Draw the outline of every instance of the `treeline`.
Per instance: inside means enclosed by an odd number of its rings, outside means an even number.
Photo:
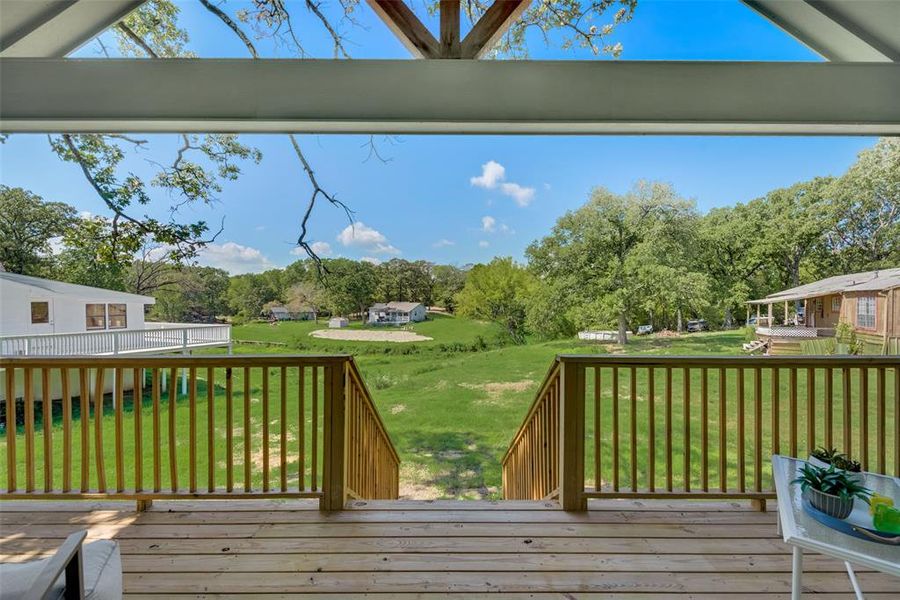
[[[569,336],[586,328],[630,330],[641,324],[678,330],[688,318],[705,318],[714,328],[742,323],[746,301],[782,289],[833,275],[900,265],[900,139],[887,138],[861,153],[855,163],[840,177],[821,177],[772,191],[762,197],[700,214],[693,201],[680,197],[669,184],[641,181],[625,195],[597,187],[583,206],[562,216],[547,235],[527,247],[525,265],[503,257],[469,269],[396,258],[378,265],[343,258],[323,259],[321,271],[311,260],[300,260],[282,269],[232,276],[219,269],[178,264],[185,258],[146,245],[146,236],[132,225],[101,217],[80,215],[69,205],[45,201],[21,188],[0,188],[0,261],[7,270],[155,296],[154,318],[177,321],[209,321],[221,315],[253,320],[275,303],[296,311],[310,309],[337,315],[359,315],[374,302],[413,301],[440,306],[473,318],[500,322],[516,342],[531,334],[548,338]]]

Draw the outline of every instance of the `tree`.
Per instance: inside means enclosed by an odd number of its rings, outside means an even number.
[[[234,314],[238,314],[246,319],[254,319],[259,318],[263,306],[268,302],[278,299],[278,291],[269,286],[266,279],[257,274],[242,274],[230,278],[226,296],[229,310]]]
[[[56,278],[72,283],[115,290],[125,290],[127,273],[129,268],[143,244],[144,236],[133,223],[122,223],[99,216],[83,217],[77,222],[77,226],[69,227],[63,236],[63,249],[58,256],[56,263]]]
[[[58,202],[46,202],[40,197],[25,189],[0,185],[0,265],[9,272],[39,276],[47,275],[52,262],[52,253],[51,240],[62,236],[76,220],[76,210],[67,204]]]
[[[394,301],[417,301],[429,306],[432,302],[433,288],[434,284],[430,266],[426,261],[419,261],[413,262],[402,259],[395,258],[375,266],[376,283],[375,296],[380,300],[385,302]]]
[[[220,269],[208,267],[185,266],[173,271],[174,284],[158,291],[155,295],[157,301],[152,310],[152,315],[164,321],[209,323],[214,321],[217,316],[228,312],[227,294],[230,284],[228,273]]]
[[[316,281],[302,281],[292,285],[287,292],[287,301],[286,305],[289,311],[294,312],[301,312],[309,308],[311,308],[318,312],[326,306],[327,300],[327,291]]]
[[[325,305],[332,314],[348,316],[354,313],[361,314],[371,305],[376,285],[375,267],[367,262],[340,258],[338,259],[323,259],[323,265],[328,274],[324,284],[326,291]]]
[[[512,258],[498,258],[485,265],[476,265],[469,273],[463,288],[457,295],[456,301],[459,314],[471,318],[495,321],[502,324],[513,341],[517,343],[524,342],[525,334],[526,304],[535,284],[534,280],[527,270],[513,262]]]
[[[448,312],[453,313],[456,307],[455,297],[463,288],[465,284],[467,273],[463,270],[451,265],[436,265],[432,268],[433,286],[433,300],[436,304],[445,308]]]
[[[832,270],[844,273],[900,265],[900,174],[900,138],[882,138],[872,148],[862,151],[855,162],[844,175],[832,182],[827,191],[831,202],[829,216],[833,224],[826,238],[825,257],[830,257],[835,264]]]
[[[694,204],[678,197],[668,184],[639,182],[628,194],[617,195],[603,188],[596,188],[585,206],[560,218],[549,236],[531,244],[527,250],[531,267],[542,282],[553,286],[558,296],[558,310],[565,312],[568,319],[579,328],[617,325],[620,344],[626,343],[629,322],[647,308],[648,298],[657,303],[667,298],[672,314],[678,310],[679,298],[660,293],[654,278],[664,275],[670,280],[683,275],[688,269],[682,262],[683,252],[672,253],[683,230],[695,216]]]

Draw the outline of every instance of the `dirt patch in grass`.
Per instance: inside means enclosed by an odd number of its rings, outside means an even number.
[[[320,329],[312,332],[308,335],[318,338],[345,341],[366,341],[379,342],[406,343],[424,341],[431,341],[433,338],[417,334],[410,331],[385,331],[363,330],[339,329]]]
[[[406,405],[402,404],[396,404],[398,405],[394,405],[390,408],[390,412],[393,416],[394,415],[398,414],[406,410]]]
[[[521,393],[529,390],[535,385],[535,381],[530,379],[520,380],[522,381],[510,382],[492,382],[481,384],[460,383],[459,386],[467,389],[484,391],[488,395],[489,399],[494,400],[498,399],[508,392]]]

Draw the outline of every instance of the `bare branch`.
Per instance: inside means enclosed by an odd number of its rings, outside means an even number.
[[[319,8],[319,4],[311,0],[306,0],[306,5],[309,10],[319,18],[325,28],[331,36],[334,44],[334,57],[342,56],[347,59],[351,57],[344,47],[342,38],[334,28]],[[290,25],[290,18],[286,10],[288,24]]]
[[[205,8],[216,16],[234,32],[244,44],[253,58],[258,60],[259,56],[255,47],[249,38],[236,23],[236,22],[220,9],[207,0],[200,0],[200,2]]]
[[[119,21],[115,26],[121,31],[133,42],[139,47],[151,58],[160,58],[150,45],[148,44],[128,26],[123,21]]]

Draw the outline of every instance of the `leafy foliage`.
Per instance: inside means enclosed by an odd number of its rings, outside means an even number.
[[[53,263],[51,241],[69,231],[77,216],[76,210],[67,204],[56,202],[46,202],[40,197],[27,190],[4,185],[0,187],[0,265],[8,271],[27,275],[46,276]]]
[[[495,258],[487,265],[476,265],[468,274],[465,285],[456,298],[458,312],[462,316],[501,323],[512,340],[517,343],[524,343],[525,333],[526,303],[535,286],[534,279],[527,270],[513,262],[512,258]]]
[[[807,464],[801,468],[800,476],[790,483],[800,485],[801,490],[813,489],[846,500],[857,498],[862,500],[867,501],[872,492],[866,488],[854,477],[838,469],[833,465],[826,469]]]

